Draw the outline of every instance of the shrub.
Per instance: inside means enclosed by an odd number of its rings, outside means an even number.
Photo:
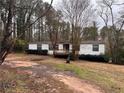
[[[104,62],[108,62],[109,60],[109,56],[105,55],[81,55],[80,54],[79,59],[85,60],[92,61]]]
[[[102,55],[104,59],[105,62],[109,62],[110,56],[106,54],[107,55]]]
[[[120,53],[120,64],[124,64],[124,51],[123,49]]]
[[[17,52],[24,52],[25,49],[27,45],[27,41],[21,40],[16,40],[16,42],[14,46],[14,51]]]
[[[44,55],[48,55],[48,50],[26,50],[26,53],[31,54]]]

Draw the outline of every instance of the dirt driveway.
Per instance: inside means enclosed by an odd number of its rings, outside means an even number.
[[[12,68],[18,68],[19,71],[29,74],[34,77],[37,77],[38,78],[37,81],[38,82],[42,83],[43,80],[42,77],[49,77],[53,78],[58,81],[62,83],[64,83],[64,85],[68,87],[68,89],[73,91],[73,92],[74,93],[104,93],[102,89],[98,86],[94,85],[96,84],[91,84],[90,82],[83,80],[80,79],[76,77],[73,74],[69,73],[65,73],[61,71],[58,71],[54,68],[43,64],[39,64],[34,61],[42,60],[45,61],[50,61],[51,59],[51,62],[53,58],[49,57],[44,57],[44,59],[43,59],[39,56],[30,55],[26,56],[27,55],[23,56],[20,56],[16,57],[16,55],[12,54],[13,55],[9,55],[4,65],[10,66]],[[56,92],[54,93],[63,93],[60,91]],[[72,92],[67,92],[68,93],[72,93]]]

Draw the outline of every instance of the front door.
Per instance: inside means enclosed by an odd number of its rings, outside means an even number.
[[[69,51],[69,44],[65,44],[64,43],[63,48],[65,51]]]

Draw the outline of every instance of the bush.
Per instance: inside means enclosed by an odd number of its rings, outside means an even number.
[[[104,62],[108,62],[109,61],[109,57],[106,55],[81,55],[80,54],[79,59],[84,60],[93,61]]]
[[[31,54],[44,55],[48,55],[48,50],[26,50],[26,53]]]
[[[120,53],[120,64],[124,64],[124,51],[123,49]]]
[[[16,40],[16,42],[14,46],[14,51],[17,52],[24,52],[27,45],[27,41],[21,40]]]
[[[101,55],[104,59],[105,62],[109,62],[110,58],[110,56],[106,54],[107,55]]]

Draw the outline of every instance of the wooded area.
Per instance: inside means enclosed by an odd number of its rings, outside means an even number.
[[[49,40],[52,44],[53,49],[55,49],[58,42],[68,42],[72,44],[72,52],[74,59],[77,59],[77,55],[79,50],[79,46],[82,41],[87,40],[91,40],[96,41],[100,39],[100,40],[105,41],[107,48],[106,55],[108,55],[111,59],[113,64],[114,63],[123,63],[124,61],[124,41],[124,37],[123,24],[124,26],[123,10],[124,9],[120,10],[120,15],[118,12],[118,16],[117,19],[115,15],[113,12],[113,6],[116,5],[116,6],[121,5],[123,6],[123,4],[119,4],[113,0],[102,0],[97,4],[99,8],[100,9],[95,9],[92,4],[90,0],[62,0],[61,7],[62,5],[61,9],[56,9],[52,6],[51,5],[53,1],[51,0],[51,4],[46,3],[41,0],[0,0],[0,12],[1,26],[0,35],[1,43],[2,47],[0,53],[0,63],[2,64],[10,51],[13,47],[20,50],[25,48],[26,44],[30,42],[49,42]],[[92,20],[96,17],[93,16],[100,16],[101,18],[100,20],[104,22],[105,24],[103,28],[99,29],[99,26],[96,20]]]

